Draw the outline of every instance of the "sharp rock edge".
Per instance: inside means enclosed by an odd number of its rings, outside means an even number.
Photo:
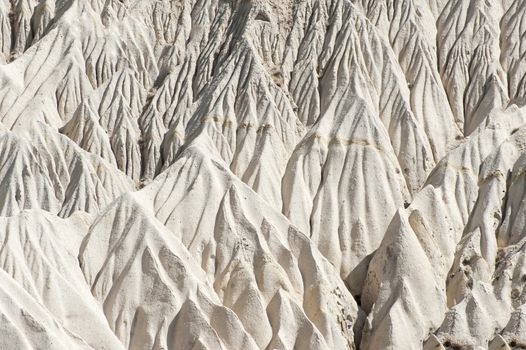
[[[522,349],[526,347],[526,2],[522,0],[146,0],[1,0],[0,11],[0,349],[20,349]]]

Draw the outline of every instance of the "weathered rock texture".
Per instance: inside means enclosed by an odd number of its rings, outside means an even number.
[[[196,349],[526,349],[526,0],[0,0],[0,349]]]

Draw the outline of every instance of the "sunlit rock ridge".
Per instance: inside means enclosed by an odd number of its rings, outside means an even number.
[[[77,349],[107,350],[384,349],[526,349],[526,0],[0,0],[0,349],[32,350]]]

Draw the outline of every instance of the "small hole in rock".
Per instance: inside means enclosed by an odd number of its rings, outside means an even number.
[[[359,294],[355,296],[355,300],[357,304],[357,305],[361,307],[361,295]]]
[[[256,15],[255,20],[257,20],[266,22],[270,22],[270,18],[269,17],[265,12],[261,11]]]
[[[274,82],[278,87],[282,87],[284,82],[283,76],[280,72],[276,72],[272,74],[272,78]]]

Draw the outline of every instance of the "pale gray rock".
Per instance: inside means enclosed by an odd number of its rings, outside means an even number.
[[[526,349],[526,2],[522,0],[83,0],[0,0],[0,349],[166,349]]]

